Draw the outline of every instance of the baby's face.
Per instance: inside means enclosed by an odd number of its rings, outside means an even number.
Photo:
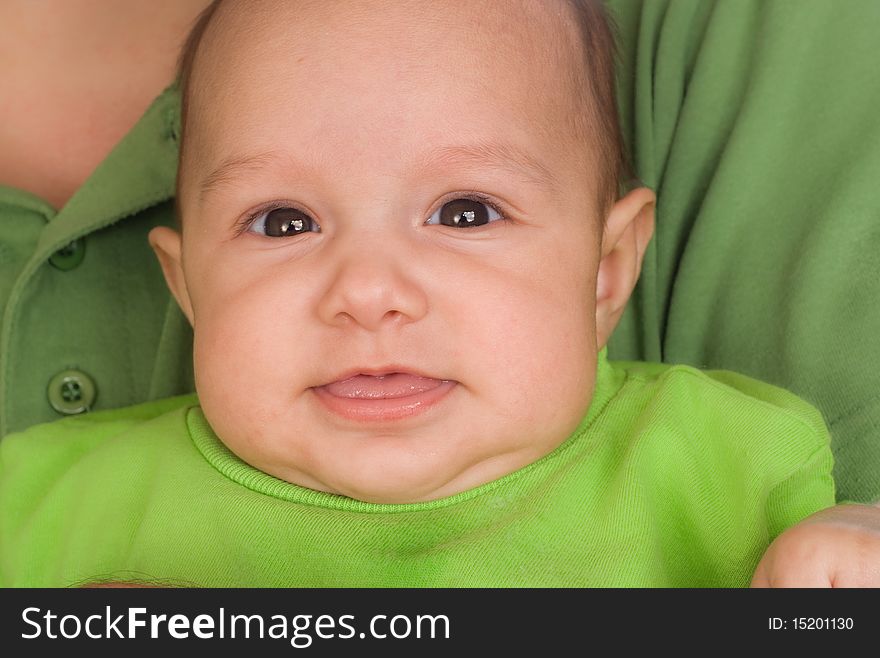
[[[595,298],[601,234],[589,145],[574,142],[567,117],[579,110],[566,82],[579,54],[576,27],[538,2],[279,3],[223,5],[202,46],[196,70],[181,196],[184,228],[182,258],[188,311],[194,326],[196,384],[205,415],[222,441],[245,461],[279,478],[312,488],[375,502],[414,502],[447,496],[500,477],[543,456],[564,441],[582,419],[592,396],[597,353]]]

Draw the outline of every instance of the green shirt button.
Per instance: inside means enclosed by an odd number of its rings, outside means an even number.
[[[71,242],[54,253],[49,259],[49,263],[56,268],[63,271],[71,270],[75,268],[83,261],[85,253],[85,241],[82,237]]]
[[[89,411],[94,403],[97,393],[95,384],[91,377],[81,371],[72,369],[60,372],[50,380],[47,390],[48,399],[54,410],[63,415],[73,415]]]

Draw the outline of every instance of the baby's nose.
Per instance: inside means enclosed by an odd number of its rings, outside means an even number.
[[[396,326],[416,321],[425,315],[428,305],[425,292],[418,283],[411,268],[407,267],[407,256],[399,247],[395,253],[388,253],[389,247],[378,249],[364,245],[341,256],[330,284],[319,302],[319,315],[323,321],[334,326],[358,325],[367,330],[376,331],[386,326]]]

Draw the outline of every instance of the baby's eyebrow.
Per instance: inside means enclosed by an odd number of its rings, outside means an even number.
[[[556,191],[560,190],[560,181],[551,170],[537,158],[525,150],[510,144],[479,141],[471,144],[436,147],[428,151],[419,158],[414,168],[416,174],[425,175],[435,169],[441,168],[445,170],[453,169],[477,171],[486,168],[500,168],[515,176],[520,176],[527,182]],[[282,166],[285,161],[284,155],[276,150],[248,155],[234,156],[226,159],[208,175],[203,180],[200,187],[200,200],[219,188],[234,183],[242,176],[254,175],[276,166]]]
[[[262,153],[242,156],[236,156],[228,158],[203,179],[200,188],[200,200],[203,201],[208,194],[225,185],[232,183],[243,174],[257,173],[268,168],[280,159],[280,153],[270,151]]]
[[[422,158],[419,168],[426,171],[439,166],[478,170],[485,167],[494,167],[504,169],[513,175],[520,175],[530,182],[542,187],[558,190],[561,182],[548,167],[527,151],[511,144],[480,141],[472,144],[439,147],[431,150]]]

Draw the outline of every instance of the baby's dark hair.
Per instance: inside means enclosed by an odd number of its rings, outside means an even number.
[[[574,10],[583,43],[582,60],[586,81],[579,75],[577,88],[581,96],[578,106],[584,109],[584,115],[577,117],[578,137],[585,140],[593,138],[597,146],[600,167],[599,180],[600,207],[604,217],[611,206],[621,195],[622,185],[633,177],[620,125],[616,92],[617,32],[616,25],[608,14],[601,0],[567,0]]]
[[[621,184],[631,176],[618,117],[616,94],[615,66],[617,54],[614,24],[600,0],[565,0],[574,11],[583,44],[582,71],[572,72],[571,83],[577,94],[578,106],[584,110],[573,118],[572,124],[579,139],[595,141],[600,167],[598,174],[599,206],[603,217],[621,194]],[[223,0],[213,0],[198,17],[183,47],[178,65],[178,82],[181,98],[181,130],[180,135],[181,157],[184,148],[194,62],[202,39],[212,19]]]

